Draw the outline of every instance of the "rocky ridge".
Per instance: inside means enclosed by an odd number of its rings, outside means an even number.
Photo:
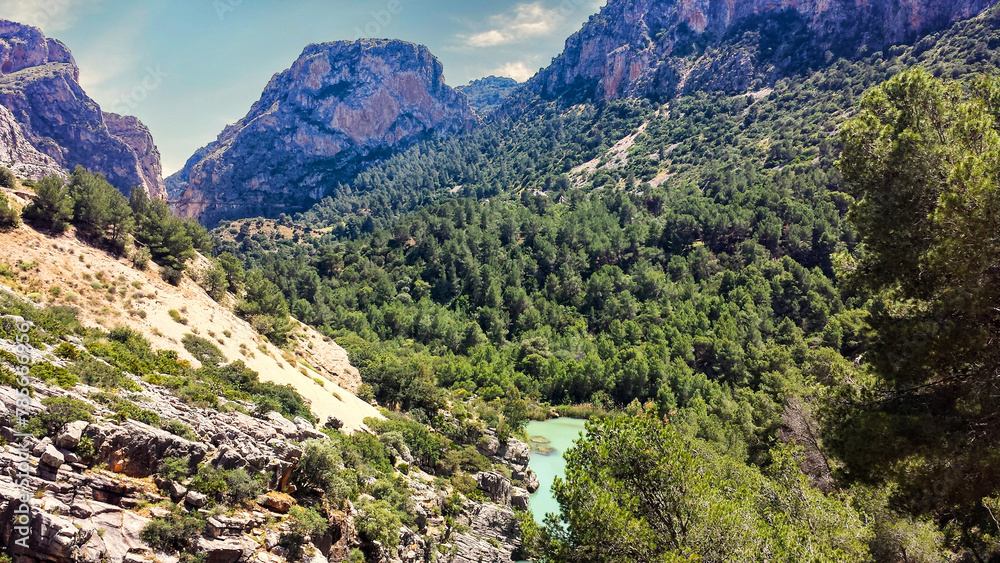
[[[564,52],[527,82],[526,89],[506,104],[505,113],[516,113],[535,97],[546,99],[563,98],[570,102],[638,97],[668,99],[676,94],[701,90],[743,91],[826,63],[837,57],[853,58],[897,44],[908,43],[960,20],[974,17],[997,0],[882,0],[848,1],[814,0],[612,0],[566,41]]]
[[[255,417],[244,414],[253,404],[222,400],[229,407],[220,411],[191,405],[164,388],[129,374],[135,390],[116,394],[165,420],[189,429],[186,437],[135,420],[119,418],[101,402],[102,389],[79,384],[67,390],[30,377],[34,394],[26,403],[15,388],[0,384],[0,436],[5,442],[0,451],[0,540],[16,561],[27,563],[138,563],[148,561],[177,562],[177,557],[153,549],[143,538],[142,531],[154,519],[199,512],[206,516],[205,527],[193,541],[211,563],[234,563],[251,560],[268,563],[292,560],[281,538],[291,529],[290,510],[295,503],[291,479],[308,441],[330,439],[304,418],[289,420],[274,412]],[[400,527],[400,547],[390,550],[361,539],[354,524],[363,512],[346,500],[346,509],[329,511],[325,534],[306,539],[304,560],[313,563],[346,561],[352,548],[363,548],[374,560],[396,563],[435,560],[456,563],[490,562],[509,563],[520,545],[517,510],[527,510],[527,490],[515,487],[503,473],[492,472],[476,476],[490,501],[465,500],[452,523],[441,516],[449,492],[433,484],[435,479],[414,465],[396,477],[405,481],[412,494],[417,517],[414,527]],[[241,469],[264,478],[266,493],[226,513],[208,509],[207,496],[193,489],[191,480],[168,481],[156,473],[166,458],[187,458],[190,474],[202,463],[220,470]],[[48,410],[42,400],[53,397],[82,401],[94,408],[94,421],[70,421],[49,438],[22,437],[10,423],[19,407],[30,416]],[[492,433],[482,443],[482,452],[528,482],[537,481],[527,467],[529,448],[514,438],[501,445]],[[0,351],[26,353],[32,360],[65,367],[69,362],[54,354],[54,344],[18,349],[13,341],[0,338]],[[29,501],[29,547],[14,545],[22,488],[36,492]],[[7,328],[24,324],[24,318],[7,316],[0,321]],[[404,446],[398,464],[414,463]],[[79,347],[79,341],[69,336],[68,344]]]
[[[36,152],[44,154],[66,171],[80,164],[92,171],[103,173],[111,184],[126,193],[134,186],[140,186],[153,197],[162,198],[166,196],[160,165],[160,157],[148,130],[138,119],[104,112],[84,91],[79,83],[79,70],[69,50],[60,41],[45,37],[38,28],[0,19],[0,103],[20,126],[22,136],[36,151],[31,151],[12,136],[3,134],[10,126],[0,127],[0,156],[12,155],[13,165],[23,171],[26,177],[36,177],[51,170],[51,161],[39,162]],[[0,124],[5,123],[4,113],[0,113]]]
[[[445,135],[469,129],[478,121],[464,96],[445,84],[442,66],[427,48],[398,40],[365,40],[310,44],[288,70],[275,75],[244,119],[224,129],[215,141],[197,152],[179,172],[167,179],[175,209],[181,216],[196,217],[210,227],[222,220],[253,216],[273,217],[309,208],[369,162],[434,134]]]

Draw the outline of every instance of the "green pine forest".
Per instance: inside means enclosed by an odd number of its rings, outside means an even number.
[[[237,257],[282,289],[291,313],[345,345],[365,382],[363,393],[441,432],[447,408],[473,395],[497,405],[502,429],[517,433],[527,416],[544,416],[550,405],[565,413],[597,413],[556,491],[564,516],[537,527],[525,522],[526,545],[543,561],[1000,561],[1000,467],[997,462],[998,268],[1000,83],[994,13],[918,42],[787,78],[751,93],[698,92],[661,103],[642,99],[569,106],[539,101],[517,119],[497,118],[467,137],[423,143],[368,170],[307,212],[273,221],[243,220],[215,229],[216,252]],[[581,180],[572,170],[594,158],[600,166]],[[611,147],[640,130],[622,159]]]
[[[215,262],[198,280],[212,296],[241,295],[234,309],[277,345],[289,342],[292,315],[342,344],[365,381],[358,394],[386,408],[390,419],[373,425],[381,443],[354,438],[308,455],[319,466],[384,466],[384,444],[405,442],[422,468],[453,481],[456,491],[475,495],[465,471],[487,462],[474,448],[484,423],[503,436],[523,436],[526,421],[556,414],[591,418],[554,491],[563,511],[541,523],[522,517],[523,557],[546,562],[684,562],[745,561],[1000,562],[1000,30],[1000,9],[915,43],[825,64],[740,93],[694,92],[669,99],[570,104],[540,99],[515,118],[499,114],[464,137],[429,140],[386,159],[330,190],[330,196],[302,214],[224,223],[210,233],[170,216],[162,203],[108,192],[104,179],[78,169],[67,184],[44,179],[23,219],[56,232],[70,223],[113,253],[131,236],[174,277],[197,249]],[[252,374],[208,371],[189,374],[193,381],[230,387],[286,414],[302,411],[298,397],[258,384]],[[391,545],[381,533],[413,517],[390,474],[377,500],[381,520],[362,532]],[[324,468],[299,477],[330,495],[356,496],[361,487]],[[105,353],[142,335],[121,334],[100,338]]]

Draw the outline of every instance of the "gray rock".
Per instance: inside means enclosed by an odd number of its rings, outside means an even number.
[[[47,449],[52,443],[51,438],[45,437],[39,441],[32,447],[31,454],[35,457],[41,457]]]
[[[171,498],[175,502],[180,499],[185,497],[188,492],[187,488],[178,482],[172,482],[169,486],[168,491]]]
[[[89,423],[81,420],[82,421],[74,421],[66,424],[55,441],[57,447],[69,450],[73,450],[78,445],[85,430]]]
[[[509,505],[511,500],[512,490],[511,482],[507,477],[500,473],[494,472],[480,472],[475,475],[478,486],[495,502],[502,505]]]
[[[513,487],[511,495],[511,506],[520,510],[527,510],[529,506],[529,492],[525,489],[518,487]]]
[[[188,491],[183,502],[196,508],[200,508],[204,506],[207,502],[207,498],[204,494],[194,491]]]
[[[526,488],[529,493],[533,493],[539,489],[540,485],[539,480],[537,475],[533,470],[528,470],[525,477],[524,482]]]
[[[40,462],[53,469],[56,470],[66,461],[63,455],[54,445],[49,444],[40,457]]]
[[[442,66],[426,47],[395,40],[365,39],[308,45],[289,69],[274,76],[247,115],[236,124],[226,127],[214,142],[195,153],[182,170],[166,180],[177,212],[183,217],[197,217],[209,227],[224,219],[265,215],[272,217],[305,209],[326,195],[327,187],[347,178],[355,168],[388,150],[410,146],[432,130],[440,136],[468,130],[478,122],[465,97],[445,84]]]

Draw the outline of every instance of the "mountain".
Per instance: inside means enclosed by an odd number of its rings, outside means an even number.
[[[358,40],[309,45],[289,69],[274,76],[244,119],[224,129],[215,141],[200,151],[203,157],[191,160],[168,181],[177,199],[174,209],[184,217],[196,217],[208,226],[225,219],[262,215],[271,217],[308,208],[367,164],[421,139],[468,130],[478,122],[464,95],[445,85],[442,66],[426,47],[395,40]]]
[[[638,96],[666,100],[677,93],[704,90],[743,91],[771,83],[777,79],[820,67],[840,57],[851,59],[898,44],[904,44],[978,14],[997,0],[745,0],[738,2],[731,0],[612,0],[566,41],[565,49],[551,64],[528,81],[521,104],[531,96],[585,100],[608,100]]]
[[[0,165],[12,170],[16,175],[33,180],[37,180],[44,176],[53,174],[65,177],[65,172],[53,158],[36,150],[25,137],[21,126],[6,107],[0,106]]]
[[[92,171],[103,173],[112,185],[127,194],[132,186],[142,186],[152,197],[163,198],[167,195],[163,183],[159,155],[148,130],[138,119],[104,112],[96,102],[87,96],[79,83],[79,70],[68,48],[57,40],[45,37],[38,28],[0,19],[0,105],[8,110],[19,125],[24,138],[38,151],[48,156],[65,170],[81,165]]]
[[[504,77],[490,76],[473,81],[465,86],[461,86],[456,89],[466,95],[471,106],[479,116],[486,117],[499,107],[521,84],[512,78]]]

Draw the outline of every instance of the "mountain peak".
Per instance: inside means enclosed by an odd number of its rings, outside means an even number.
[[[854,58],[868,51],[878,51],[895,44],[911,42],[924,35],[942,29],[956,21],[977,15],[998,0],[645,0],[611,0],[567,41],[564,52],[529,81],[526,91],[544,98],[562,97],[576,100],[608,100],[632,96],[668,98],[679,92],[699,89],[745,91],[756,81],[767,82],[822,65],[834,57]]]
[[[59,167],[69,170],[80,164],[92,171],[103,173],[111,184],[127,194],[133,186],[140,186],[153,197],[165,197],[159,154],[148,130],[138,119],[104,112],[94,100],[90,99],[79,84],[79,70],[69,49],[58,40],[46,37],[38,28],[6,20],[0,20],[0,104],[10,111],[13,121],[8,123],[6,129],[12,132],[4,138],[15,139],[21,135],[36,151],[28,151],[26,147],[0,146],[0,153],[10,155],[32,155],[29,162],[12,161],[11,166],[25,165],[20,169],[31,178],[52,169],[49,162],[42,163],[36,152],[44,154]]]
[[[398,40],[364,39],[308,45],[290,68],[273,76],[261,96],[242,120],[224,129],[215,142],[201,150],[203,157],[191,159],[184,169],[168,179],[172,194],[178,197],[175,207],[183,216],[196,217],[209,225],[220,220],[261,214],[269,216],[302,210],[326,195],[339,182],[345,181],[363,166],[389,152],[435,133],[447,134],[471,128],[477,121],[464,95],[446,86],[441,63],[423,46]]]

